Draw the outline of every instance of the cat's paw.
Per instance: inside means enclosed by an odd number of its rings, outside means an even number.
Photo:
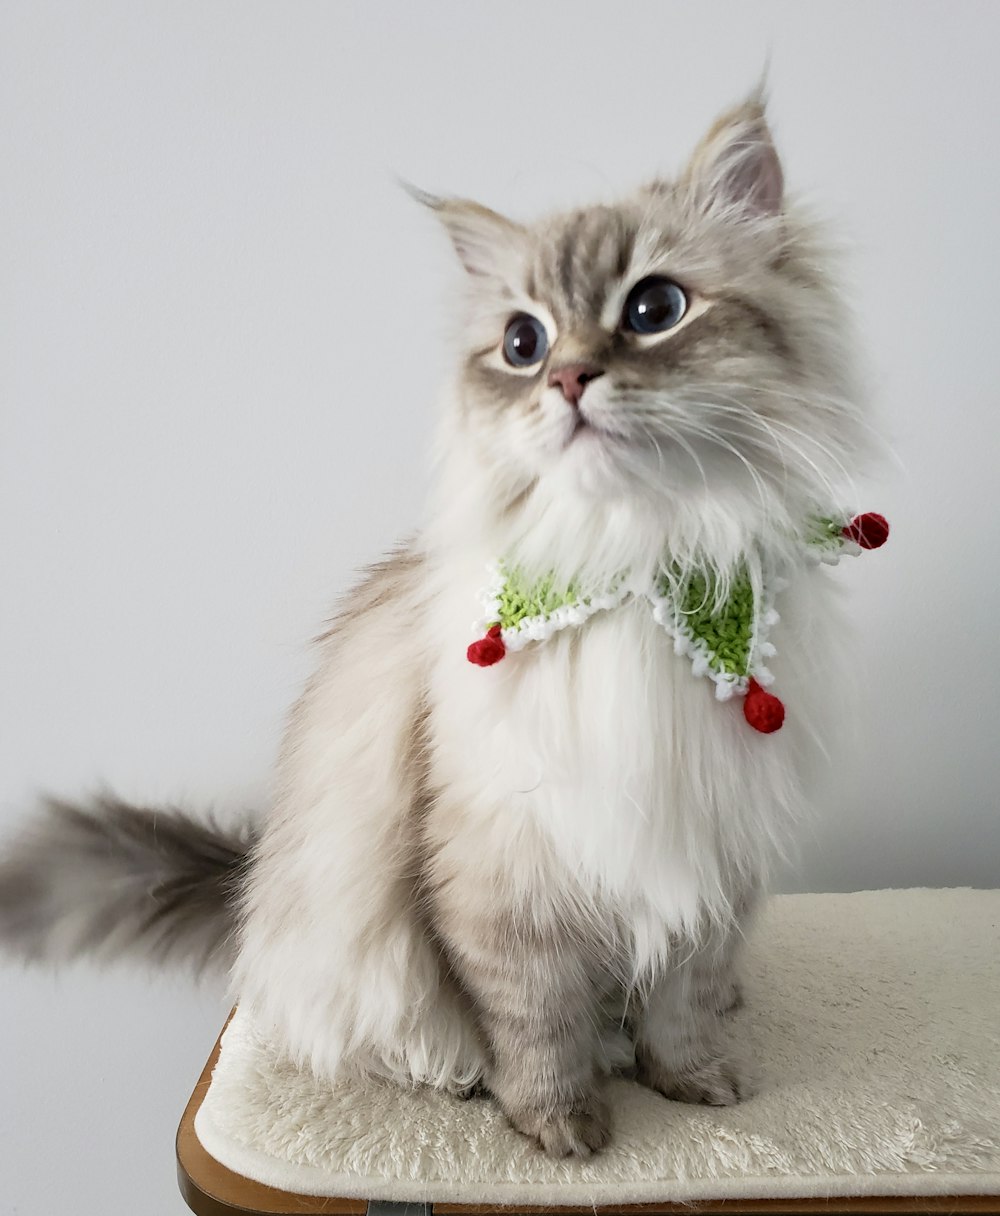
[[[643,1084],[658,1091],[667,1098],[675,1101],[723,1106],[734,1105],[752,1096],[753,1088],[746,1070],[737,1060],[727,1056],[716,1056],[681,1070],[671,1070],[658,1062],[646,1059],[639,1070],[637,1079]]]
[[[507,1114],[512,1126],[518,1131],[534,1139],[548,1155],[560,1158],[570,1157],[587,1158],[607,1145],[610,1138],[610,1116],[607,1104],[599,1097],[595,1095],[579,1101],[567,1110],[545,1113],[527,1110]]]
[[[463,1101],[470,1101],[476,1099],[484,1099],[492,1096],[484,1081],[478,1080],[471,1084],[454,1088],[450,1092],[457,1098]]]

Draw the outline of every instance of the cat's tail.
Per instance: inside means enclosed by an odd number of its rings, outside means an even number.
[[[228,965],[233,947],[237,904],[253,844],[253,827],[227,831],[175,809],[156,810],[132,805],[104,794],[85,807],[53,799],[0,853],[0,950],[26,960],[59,963],[86,954],[105,960],[126,956],[191,963],[198,971],[211,964]]]

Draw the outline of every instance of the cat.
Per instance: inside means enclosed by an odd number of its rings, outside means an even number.
[[[823,564],[799,562],[806,521],[850,491],[873,446],[850,320],[822,228],[787,192],[760,90],[715,122],[677,178],[655,180],[614,204],[589,206],[524,225],[473,202],[414,193],[445,227],[459,259],[464,286],[461,347],[439,421],[434,490],[418,534],[366,573],[319,640],[319,666],[290,715],[273,804],[260,823],[233,834],[178,811],[153,812],[104,797],[92,807],[56,804],[10,844],[0,867],[0,940],[23,957],[149,951],[231,961],[233,995],[287,1056],[330,1080],[363,1074],[494,1096],[512,1126],[553,1155],[587,1157],[611,1136],[602,1078],[617,1067],[671,1099],[729,1105],[752,1091],[750,1069],[727,1048],[726,1012],[740,1001],[739,949],[803,803],[803,784],[837,701],[829,681],[844,620],[835,589]],[[759,601],[779,568],[793,575],[773,587],[781,615],[772,672],[789,712],[751,730],[748,698],[719,699],[684,655],[685,645],[647,598],[651,575],[676,591],[697,580],[717,609],[742,581]],[[496,595],[505,578],[549,605],[530,633],[500,627]]]

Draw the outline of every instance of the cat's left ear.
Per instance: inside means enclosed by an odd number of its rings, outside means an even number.
[[[782,212],[784,197],[783,173],[767,121],[763,91],[759,89],[744,102],[719,118],[699,143],[683,176],[682,180],[701,208],[720,212],[734,219],[758,219],[777,216]]]
[[[523,246],[525,231],[521,225],[480,204],[470,200],[434,196],[408,184],[402,183],[412,197],[435,213],[445,228],[464,268],[470,275],[482,277],[501,277],[504,268]]]

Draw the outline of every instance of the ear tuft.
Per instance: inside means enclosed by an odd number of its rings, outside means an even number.
[[[510,251],[521,243],[524,233],[521,226],[496,212],[471,200],[440,197],[424,191],[405,181],[400,181],[403,187],[415,201],[433,211],[443,224],[464,268],[470,275],[491,277],[499,274],[501,265],[509,258]]]
[[[761,218],[779,215],[783,207],[784,189],[783,173],[766,118],[763,89],[759,87],[740,105],[721,116],[699,143],[684,175],[684,181],[702,206],[708,209],[721,209],[736,218]]]

